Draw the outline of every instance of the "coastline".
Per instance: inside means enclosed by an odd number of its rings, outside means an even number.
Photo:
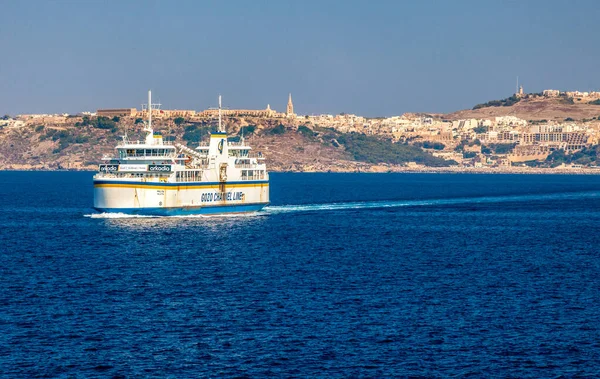
[[[377,174],[404,173],[413,174],[417,173],[428,174],[492,174],[505,175],[509,174],[530,175],[600,175],[600,168],[501,168],[497,167],[493,168],[435,167],[425,167],[419,168],[388,166],[367,166],[350,169],[343,169],[336,167],[329,169],[316,170],[310,169],[270,169],[268,173],[354,173]],[[0,172],[95,172],[98,170],[94,167],[62,168],[53,169],[49,168],[24,167],[13,167],[9,168],[1,168]]]

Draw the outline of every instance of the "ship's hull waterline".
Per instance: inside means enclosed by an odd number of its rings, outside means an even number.
[[[192,215],[210,215],[236,213],[249,213],[259,211],[269,203],[269,185],[268,181],[215,183],[198,182],[188,183],[174,183],[119,181],[95,180],[94,185],[94,207],[98,212],[161,216]]]

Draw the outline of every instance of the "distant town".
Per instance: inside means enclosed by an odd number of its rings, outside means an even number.
[[[541,119],[537,117],[521,118],[511,114],[497,116],[460,118],[460,111],[455,115],[412,113],[389,117],[369,118],[353,114],[342,114],[301,115],[295,113],[291,93],[285,112],[278,112],[267,105],[265,109],[222,109],[224,118],[235,119],[238,130],[244,127],[256,125],[258,120],[264,120],[290,128],[317,131],[330,130],[344,134],[361,134],[400,144],[416,146],[433,156],[447,161],[456,168],[497,168],[509,170],[513,168],[532,168],[593,169],[597,167],[595,146],[599,145],[600,115],[600,92],[561,91],[549,89],[538,93],[525,93],[522,86],[513,95],[505,99],[492,101],[474,106],[472,112],[503,107],[517,107],[520,101],[536,104],[553,101],[566,109],[560,114],[564,115],[570,107],[579,104],[598,106],[597,116],[591,117]],[[139,110],[135,108],[100,109],[75,115],[63,114],[25,114],[12,117],[7,115],[0,120],[0,133],[14,130],[32,128],[51,130],[72,129],[86,124],[91,119],[136,124],[146,119],[149,111],[146,105]],[[151,107],[153,118],[167,125],[203,125],[212,123],[218,115],[218,109],[211,108],[200,111],[172,109],[162,109],[158,104]],[[416,168],[427,165],[417,161],[408,162],[404,166]],[[322,142],[340,146],[333,134],[330,139],[325,138]],[[369,162],[386,164],[389,162]]]

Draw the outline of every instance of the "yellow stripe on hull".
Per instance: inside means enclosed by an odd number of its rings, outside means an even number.
[[[119,184],[103,183],[94,184],[94,188],[126,188],[149,189],[175,190],[186,189],[209,189],[213,188],[218,189],[222,186],[220,185],[184,185],[184,184],[176,186],[165,186],[159,184],[155,185],[148,183],[142,185],[138,184]],[[262,184],[230,184],[224,183],[225,188],[258,188],[269,187],[268,183]]]

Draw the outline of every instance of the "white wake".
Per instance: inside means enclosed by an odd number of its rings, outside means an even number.
[[[542,194],[475,197],[417,200],[396,200],[351,202],[304,204],[297,204],[269,206],[258,212],[205,215],[175,215],[171,216],[139,215],[120,213],[102,213],[86,214],[83,216],[95,219],[153,218],[240,218],[262,216],[273,214],[278,214],[300,212],[335,211],[365,209],[380,209],[402,207],[448,205],[517,202],[527,202],[572,199],[580,199],[600,196],[600,191],[587,192]]]
[[[263,209],[262,213],[274,214],[296,212],[329,211],[343,210],[364,209],[404,207],[469,204],[496,203],[511,202],[529,202],[581,198],[596,197],[600,196],[600,192],[596,191],[592,192],[566,193],[523,195],[490,196],[482,197],[471,197],[440,199],[416,200],[365,201],[363,202],[349,202],[294,205],[268,206]]]

